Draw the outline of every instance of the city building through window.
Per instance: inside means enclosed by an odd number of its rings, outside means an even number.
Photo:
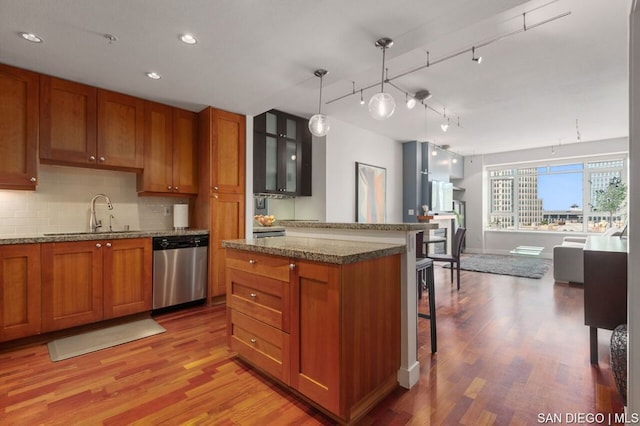
[[[606,190],[609,185],[616,184],[626,185],[627,175],[627,162],[626,155],[608,158],[596,158],[574,159],[556,162],[530,164],[506,165],[488,168],[488,192],[490,199],[487,215],[487,228],[494,230],[511,230],[596,233],[601,233],[610,227],[623,228],[627,218],[627,203],[623,202],[616,211],[606,211],[599,207],[597,193]]]

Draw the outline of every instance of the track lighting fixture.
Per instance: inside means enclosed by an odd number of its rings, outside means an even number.
[[[446,114],[446,110],[443,109],[443,118],[446,118],[446,122],[444,122],[440,125],[441,129],[443,132],[447,132],[449,127],[449,119]]]
[[[361,89],[360,92],[361,97],[360,102],[361,105],[364,105],[365,103],[365,101],[363,97],[363,89]]]
[[[313,115],[310,119],[308,125],[309,129],[314,136],[320,137],[325,136],[328,132],[330,128],[330,124],[327,116],[321,113],[322,97],[322,84],[323,78],[327,73],[327,71],[323,69],[319,69],[314,72],[315,76],[320,78],[320,88],[319,105],[319,109],[318,114]]]
[[[473,62],[481,63],[482,58],[481,56],[476,57],[475,52],[476,48],[482,48],[511,36],[528,31],[541,26],[570,15],[572,12],[566,12],[532,24],[526,24],[526,12],[522,14],[523,22],[522,27],[513,31],[503,34],[499,34],[492,38],[473,45],[471,49],[466,47],[432,61],[428,51],[426,52],[427,62],[393,76],[385,75],[385,49],[389,47],[394,43],[390,38],[381,38],[374,44],[383,49],[382,85],[382,90],[385,82],[391,84],[395,80],[437,64],[457,57],[461,55],[466,54],[471,50]],[[392,115],[395,108],[395,102],[391,95],[385,94],[383,89],[381,92],[373,97],[369,103],[371,114],[375,119],[385,119]],[[332,103],[355,94],[355,89],[353,91],[330,100],[326,103]],[[367,90],[377,86],[377,82],[363,87],[359,90]],[[399,89],[401,92],[406,93],[405,90]],[[546,5],[554,3],[553,0]],[[384,116],[380,115],[381,110]]]
[[[380,93],[375,94],[370,100],[368,105],[370,114],[375,120],[385,120],[393,115],[396,106],[394,98],[389,94],[384,92],[385,74],[385,50],[393,45],[393,40],[389,38],[382,38],[376,41],[375,46],[381,48],[382,52],[382,66],[381,89]]]
[[[408,109],[413,109],[415,106],[417,102],[415,98],[413,97],[408,97],[410,96],[406,93],[405,92],[406,100],[406,105]]]
[[[475,46],[473,46],[472,49],[472,61],[474,61],[479,64],[482,63],[482,56],[480,56],[476,57],[475,52]]]

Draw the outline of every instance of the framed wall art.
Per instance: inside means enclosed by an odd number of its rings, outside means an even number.
[[[356,217],[355,221],[359,223],[386,223],[386,168],[376,166],[358,162],[356,162]]]

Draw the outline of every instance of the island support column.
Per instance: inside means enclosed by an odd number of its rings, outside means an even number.
[[[416,269],[416,232],[408,232],[405,234],[407,251],[402,257],[401,286],[401,363],[397,378],[400,386],[409,389],[418,382],[420,373],[420,367],[417,357],[417,292]]]

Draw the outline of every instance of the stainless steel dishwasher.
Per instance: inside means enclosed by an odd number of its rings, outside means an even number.
[[[208,269],[208,253],[209,235],[181,235],[177,236],[153,237],[153,310],[205,299],[207,295]]]

